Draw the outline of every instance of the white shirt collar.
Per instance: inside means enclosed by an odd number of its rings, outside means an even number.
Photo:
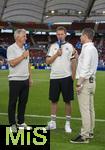
[[[84,44],[83,43],[83,47],[90,45],[94,45],[94,43],[92,42],[88,42]]]
[[[23,48],[20,48],[15,41],[15,47],[18,49],[24,50],[24,45]]]

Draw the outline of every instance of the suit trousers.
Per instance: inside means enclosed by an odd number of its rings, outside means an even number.
[[[9,81],[9,98],[8,111],[8,115],[9,123],[10,125],[15,124],[16,124],[16,120],[15,116],[16,110],[16,105],[18,101],[17,114],[17,122],[20,124],[24,123],[24,117],[26,105],[28,100],[29,88],[29,80],[24,80],[22,81]]]
[[[81,93],[76,96],[78,96],[78,100],[80,112],[82,121],[81,133],[80,133],[84,138],[88,138],[89,137],[89,133],[93,133],[94,132],[95,122],[95,117],[94,102],[94,97],[96,85],[95,79],[92,84],[91,82],[90,84],[89,80],[85,80],[83,84],[83,86],[81,90]]]

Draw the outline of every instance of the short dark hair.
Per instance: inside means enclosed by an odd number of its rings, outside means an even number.
[[[91,28],[85,28],[84,30],[83,28],[82,34],[84,35],[85,34],[89,39],[93,40],[95,33],[95,31]]]
[[[66,34],[67,32],[67,31],[65,27],[61,26],[59,26],[58,28],[57,26],[56,32],[60,30],[63,30]]]

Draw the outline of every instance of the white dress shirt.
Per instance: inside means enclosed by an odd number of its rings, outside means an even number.
[[[89,79],[90,75],[91,76],[95,77],[96,72],[98,63],[98,54],[97,50],[92,42],[88,42],[88,43],[83,44],[80,56],[79,56],[77,69],[76,73],[76,77],[78,80],[81,76],[82,77],[86,79]]]

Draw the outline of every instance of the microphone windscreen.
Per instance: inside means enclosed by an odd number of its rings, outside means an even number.
[[[25,42],[24,47],[26,51],[29,50],[30,47],[28,43],[26,43]]]
[[[62,41],[60,40],[58,40],[59,49],[61,49],[61,47]]]

